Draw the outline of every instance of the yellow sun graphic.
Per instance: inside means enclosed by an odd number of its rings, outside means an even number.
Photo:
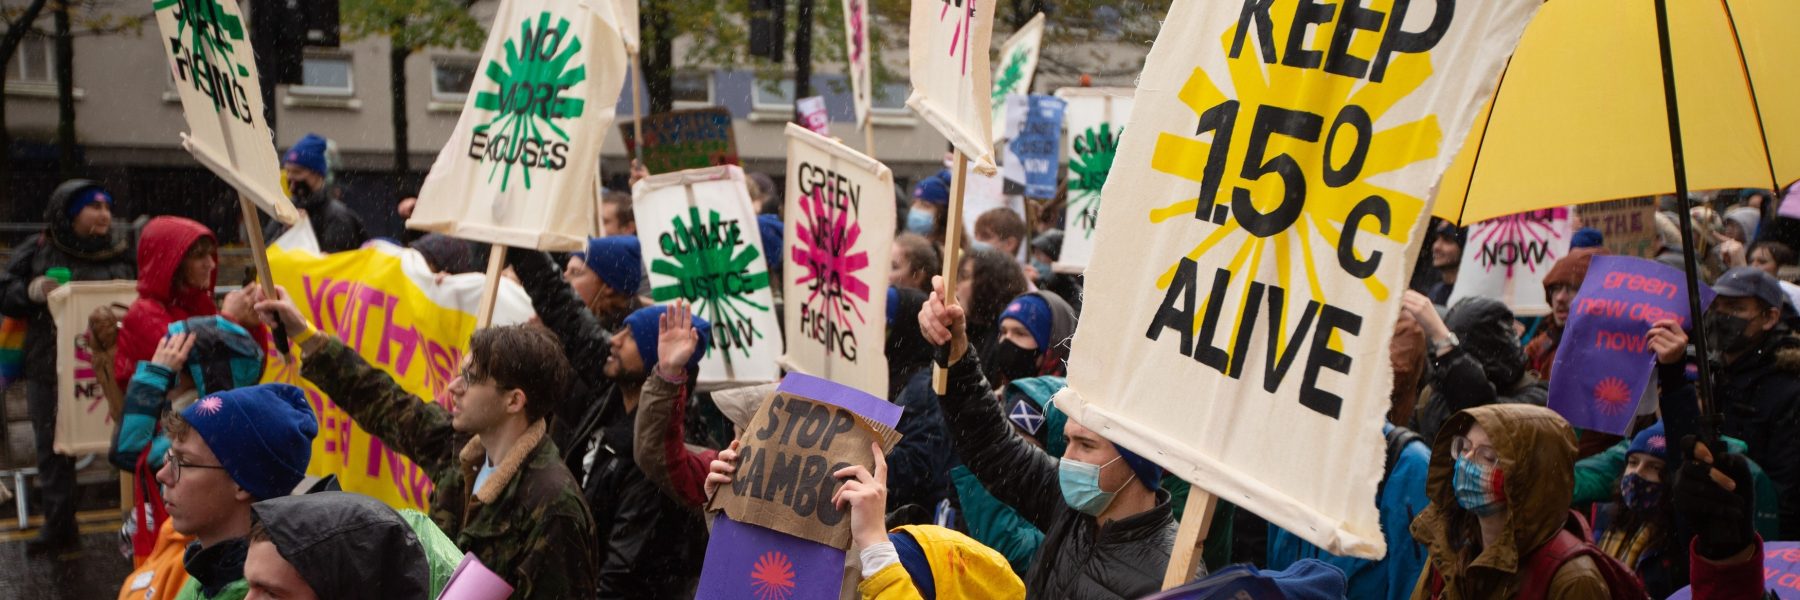
[[[1151,168],[1197,183],[1196,195],[1149,211],[1150,222],[1160,224],[1191,218],[1217,226],[1185,257],[1195,260],[1215,252],[1232,252],[1228,269],[1238,281],[1231,288],[1240,289],[1256,279],[1265,251],[1274,253],[1276,285],[1290,291],[1293,276],[1304,275],[1313,300],[1326,301],[1318,269],[1343,268],[1360,278],[1376,301],[1386,301],[1392,291],[1373,276],[1373,257],[1340,242],[1354,211],[1358,239],[1386,238],[1403,246],[1423,211],[1425,200],[1370,183],[1370,178],[1437,157],[1443,136],[1435,115],[1376,131],[1373,124],[1430,78],[1432,70],[1428,54],[1403,54],[1393,57],[1379,83],[1283,64],[1266,64],[1255,43],[1246,43],[1236,57],[1230,55],[1235,30],[1228,27],[1221,40],[1236,98],[1228,97],[1203,69],[1196,67],[1177,96],[1201,118],[1194,136],[1161,131],[1155,145]],[[1296,311],[1283,311],[1271,335],[1278,352],[1285,353],[1286,319]],[[1352,54],[1373,56],[1379,39],[1370,35],[1351,42]],[[1182,262],[1176,259],[1158,279],[1157,288],[1168,290]],[[1286,49],[1289,27],[1276,25],[1274,47]],[[1315,259],[1315,248],[1338,254],[1338,261],[1321,265]],[[1227,349],[1239,347],[1238,321],[1233,320]],[[1253,294],[1242,294],[1236,314],[1242,314]],[[1195,330],[1201,329],[1202,311],[1195,314]],[[1341,351],[1341,340],[1334,335],[1330,346]],[[1378,205],[1385,205],[1385,215],[1372,216]]]

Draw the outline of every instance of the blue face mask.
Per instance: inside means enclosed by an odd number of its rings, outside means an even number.
[[[977,240],[971,240],[970,245],[973,250],[996,250],[996,248],[991,244]]]
[[[1033,258],[1030,262],[1039,275],[1040,279],[1048,279],[1053,273],[1053,268],[1051,264]]]
[[[910,232],[924,236],[929,236],[935,233],[935,216],[932,212],[916,208],[912,208],[907,212],[906,229]]]
[[[1457,458],[1455,464],[1452,484],[1458,504],[1463,508],[1479,516],[1490,516],[1499,512],[1505,508],[1506,500],[1501,489],[1499,472],[1497,468],[1479,464],[1467,458]]]
[[[1107,466],[1118,461],[1122,456],[1104,465],[1094,465],[1070,459],[1066,457],[1062,458],[1059,467],[1059,486],[1067,504],[1078,511],[1091,516],[1098,516],[1109,506],[1116,496],[1117,491],[1108,492],[1101,488],[1099,481],[1101,471]]]
[[[1628,474],[1621,478],[1621,499],[1630,510],[1644,512],[1655,510],[1659,506],[1664,489],[1664,485],[1659,482],[1652,482],[1636,473]]]

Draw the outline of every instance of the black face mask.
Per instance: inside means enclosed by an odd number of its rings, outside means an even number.
[[[1039,356],[1036,351],[1023,349],[1007,340],[1002,340],[992,352],[987,364],[986,373],[990,385],[997,385],[1038,375]]]
[[[1710,350],[1730,354],[1742,354],[1754,346],[1755,338],[1747,332],[1750,324],[1750,320],[1720,311],[1709,311],[1704,316],[1705,336]]]
[[[306,181],[295,180],[290,182],[290,191],[293,202],[300,208],[312,208],[321,203],[323,194]]]

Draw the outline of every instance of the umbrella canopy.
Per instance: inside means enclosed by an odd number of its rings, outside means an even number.
[[[1490,104],[1477,119],[1467,142],[1442,179],[1433,214],[1460,224],[1524,211],[1621,198],[1675,193],[1655,4],[1649,0],[1554,0],[1546,3],[1526,30]],[[1676,0],[1669,3],[1670,36],[1688,182],[1691,189],[1778,188],[1800,176],[1800,40],[1787,28],[1800,21],[1800,0]]]

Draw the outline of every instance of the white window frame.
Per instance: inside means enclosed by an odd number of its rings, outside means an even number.
[[[676,77],[687,76],[702,77],[705,83],[706,91],[706,101],[680,100],[674,100],[671,106],[675,109],[705,108],[717,105],[716,79],[711,72],[697,71],[678,71],[675,75]],[[757,85],[753,82],[753,86]]]
[[[19,45],[6,69],[6,81],[10,84],[43,85],[55,85],[56,55],[54,41],[52,37],[33,34],[27,34]],[[27,45],[41,44],[43,48],[43,79],[22,79],[22,73],[26,67]]]
[[[302,60],[339,60],[347,64],[348,78],[346,87],[342,88],[311,86],[297,84],[289,86],[289,95],[308,96],[330,98],[353,98],[356,94],[355,85],[356,65],[352,55],[345,53],[332,53],[307,53]]]
[[[905,91],[901,94],[900,105],[892,107],[884,107],[874,103],[880,97],[880,93],[871,93],[871,115],[878,116],[885,116],[904,117],[912,114],[905,104],[906,97],[910,94],[910,84],[902,82],[890,82],[883,85],[900,85]]]
[[[480,57],[463,55],[436,55],[431,58],[431,79],[430,83],[431,99],[433,103],[450,103],[455,105],[455,110],[460,111],[467,98],[468,92],[449,92],[438,88],[437,68],[444,65],[460,65],[465,64],[469,66],[473,75],[470,90],[481,77],[480,68]]]

